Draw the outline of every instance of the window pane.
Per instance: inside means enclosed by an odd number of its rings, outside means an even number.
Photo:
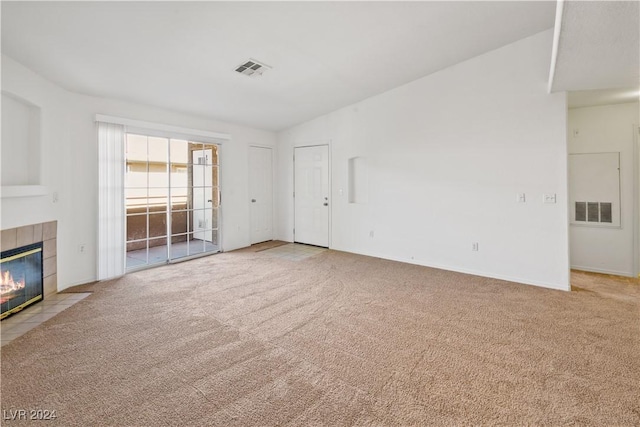
[[[134,254],[131,256],[135,256],[140,259],[144,259],[146,263],[146,250],[148,240],[145,240],[147,239],[139,241],[127,242],[126,247],[127,245],[127,252],[133,252],[144,251],[145,255],[141,256]]]
[[[168,188],[148,188],[148,199],[149,209],[151,212],[166,211],[169,191]]]
[[[145,240],[140,242],[133,242],[127,243],[126,268],[129,269],[143,266],[147,264],[147,254],[148,256],[147,245],[148,241]]]
[[[207,216],[207,212],[203,209],[198,209],[193,211],[193,230],[198,231],[210,228],[210,220]]]
[[[134,188],[132,187],[147,188],[148,172],[148,165],[146,161],[140,162],[127,161],[126,167],[125,178],[125,182],[124,184],[125,188]]]
[[[208,191],[203,187],[194,187],[192,191],[192,203],[194,209],[203,209],[211,205],[207,200],[211,200],[210,195],[210,191]]]
[[[190,163],[194,165],[204,165],[211,164],[211,150],[206,150],[206,146],[201,143],[190,142],[189,145],[190,154],[189,159]]]
[[[206,144],[194,142],[189,142],[189,149],[191,153],[189,159],[190,163],[194,164],[209,165],[218,165],[218,147],[213,144]]]
[[[191,255],[200,254],[205,252],[205,241],[202,240],[197,238],[198,233],[194,233],[194,237],[192,241],[191,239],[189,243],[188,254]]]
[[[134,188],[132,189],[125,189],[125,206],[128,213],[137,213],[146,212],[147,200],[147,188]]]
[[[148,137],[148,159],[150,163],[158,163],[166,165],[168,158],[168,139],[159,137]]]
[[[128,134],[126,135],[125,150],[125,158],[127,162],[140,163],[147,163],[147,137],[142,135]]]
[[[149,163],[148,182],[148,186],[151,187],[165,187],[165,188],[169,186],[169,177],[167,173],[167,163]]]
[[[126,220],[126,229],[127,241],[143,239],[147,238],[147,217],[146,213],[141,215],[127,215]],[[142,247],[146,247],[146,245],[141,246],[136,244],[136,249],[140,249]]]
[[[186,211],[171,212],[171,234],[178,234],[185,233],[189,231],[188,226],[189,221],[188,219],[190,212]]]
[[[192,239],[192,235],[188,234],[190,235],[186,235],[176,236],[172,237],[171,256],[172,259],[182,258],[183,257],[188,256],[188,239]]]
[[[190,178],[192,174],[192,169],[191,165],[183,164],[177,164],[172,162],[170,169],[170,182],[171,187],[181,187],[185,188],[189,186]]]
[[[203,208],[208,209],[210,209],[217,205],[217,188],[209,187],[204,187],[203,189],[205,201]]]
[[[186,140],[174,139],[170,139],[170,150],[171,162],[174,164],[186,164],[190,163],[189,156],[189,152],[188,143]]]
[[[211,181],[212,182],[211,178],[212,177],[205,175],[211,171],[207,171],[208,167],[204,165],[199,165],[195,164],[191,166],[192,175],[189,184],[195,187],[212,186]]]
[[[179,210],[192,209],[192,204],[190,198],[191,191],[186,187],[171,187],[171,209],[175,211]]]
[[[164,262],[168,259],[166,239],[149,239],[149,264],[152,264]]]
[[[166,236],[166,230],[167,225],[166,222],[166,213],[162,212],[163,213],[157,213],[149,214],[149,221],[148,219],[149,227],[149,237],[157,237]]]

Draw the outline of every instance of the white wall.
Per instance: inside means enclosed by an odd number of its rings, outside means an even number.
[[[49,195],[40,197],[6,198],[2,199],[2,215],[0,223],[2,229],[53,220],[58,220],[58,289],[96,280],[97,193],[97,140],[94,121],[96,113],[145,121],[231,134],[232,140],[223,144],[221,153],[222,227],[222,244],[225,251],[249,245],[248,144],[275,146],[276,138],[274,133],[249,128],[218,121],[120,101],[86,96],[66,91],[41,77],[10,58],[2,55],[2,90],[19,97],[41,108],[42,134],[42,184],[48,187]],[[78,253],[78,244],[86,244],[86,253],[82,255]],[[58,193],[59,202],[54,203],[52,195]],[[2,141],[3,147],[10,141]]]
[[[634,162],[634,134],[637,128],[639,109],[638,103],[621,104],[571,109],[568,116],[569,144],[569,153],[587,153],[620,152],[620,176],[621,228],[590,227],[577,225],[570,225],[570,258],[572,268],[627,276],[634,276],[633,250],[634,246]],[[574,135],[574,130],[578,130],[578,136]]]
[[[331,248],[559,289],[569,289],[566,124],[566,93],[547,95],[546,88],[553,32],[549,30],[446,69],[385,93],[279,133],[279,217],[278,230],[279,238],[291,241],[293,237],[293,180],[292,151],[294,146],[330,141],[332,167]],[[370,193],[366,204],[348,204],[347,162],[357,155],[367,158]],[[542,204],[543,193],[557,193],[557,204]],[[516,193],[526,193],[527,203],[516,203]],[[479,242],[479,252],[471,252],[472,242]]]

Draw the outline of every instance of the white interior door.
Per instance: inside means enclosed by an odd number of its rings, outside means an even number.
[[[295,183],[294,194],[294,238],[295,242],[310,244],[325,247],[329,247],[329,150],[327,145],[308,147],[295,147],[294,165],[295,173],[294,179]]]
[[[211,218],[212,204],[212,176],[212,149],[204,149],[192,151],[193,171],[193,238],[212,242],[213,238]]]
[[[250,198],[251,244],[273,240],[273,205],[272,182],[272,149],[263,147],[250,147],[249,154],[249,169]]]

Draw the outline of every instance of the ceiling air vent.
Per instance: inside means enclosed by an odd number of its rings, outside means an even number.
[[[262,75],[264,71],[271,69],[271,67],[267,65],[253,59],[249,59],[249,60],[242,64],[238,66],[235,70],[236,72],[252,77],[258,77]]]

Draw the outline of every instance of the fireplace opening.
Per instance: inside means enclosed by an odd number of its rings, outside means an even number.
[[[0,256],[0,297],[1,309],[0,320],[8,316],[19,311],[32,304],[43,300],[43,281],[42,242],[37,243],[2,252]]]

